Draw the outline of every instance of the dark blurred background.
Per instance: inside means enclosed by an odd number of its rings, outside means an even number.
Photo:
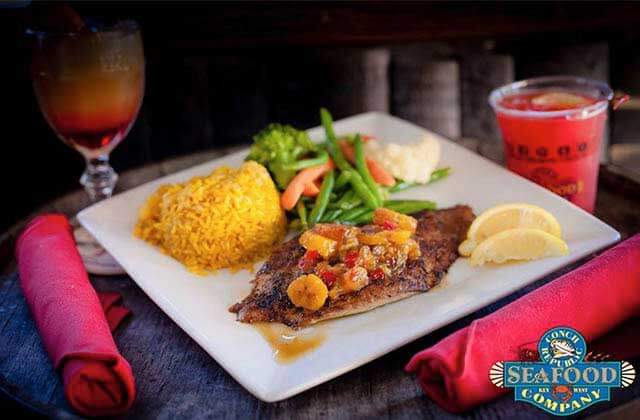
[[[337,118],[370,110],[389,112],[408,119],[458,141],[495,160],[501,161],[501,144],[493,115],[485,99],[492,88],[517,79],[548,74],[574,74],[608,81],[613,87],[634,95],[640,94],[640,3],[628,2],[491,2],[280,2],[276,3],[234,2],[69,2],[80,14],[100,19],[133,18],[142,26],[147,64],[147,84],[143,108],[129,136],[112,154],[112,164],[118,172],[174,156],[249,142],[253,134],[271,121],[286,122],[302,128],[318,125],[318,107],[327,106]],[[49,200],[75,188],[84,166],[81,156],[57,139],[42,117],[32,91],[29,71],[30,47],[24,28],[47,18],[53,4],[44,2],[19,2],[0,1],[0,43],[2,54],[0,76],[2,81],[0,171],[4,203],[0,231]],[[616,159],[626,143],[640,142],[640,108],[634,97],[626,107],[611,117],[607,135],[613,148],[606,153],[605,159]]]

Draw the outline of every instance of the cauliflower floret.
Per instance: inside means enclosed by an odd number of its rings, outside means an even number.
[[[374,140],[367,142],[365,146],[365,153],[370,157],[376,160],[396,178],[409,182],[424,183],[428,182],[440,159],[441,149],[439,142],[434,136],[425,134],[419,142],[408,144],[403,144],[391,143],[381,144]]]

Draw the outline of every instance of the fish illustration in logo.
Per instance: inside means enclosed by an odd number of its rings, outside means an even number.
[[[563,339],[551,339],[550,344],[552,357],[555,359],[560,359],[568,357],[576,357],[576,350],[574,346],[567,340]]]

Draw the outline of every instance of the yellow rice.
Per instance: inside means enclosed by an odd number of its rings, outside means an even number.
[[[254,262],[267,256],[276,243],[284,237],[286,226],[286,218],[281,206],[278,192],[266,169],[260,164],[251,161],[245,163],[238,169],[223,167],[214,170],[209,176],[193,178],[184,184],[164,185],[151,195],[140,210],[138,222],[134,230],[134,235],[158,247],[163,252],[182,262],[190,271],[201,274],[223,268],[239,269],[251,267]]]

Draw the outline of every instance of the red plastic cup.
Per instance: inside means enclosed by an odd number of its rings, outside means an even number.
[[[507,167],[512,171],[545,187],[589,212],[594,212],[601,146],[609,102],[613,97],[613,92],[606,83],[577,77],[555,76],[524,80],[500,87],[490,94],[489,101],[495,112],[503,137]]]

